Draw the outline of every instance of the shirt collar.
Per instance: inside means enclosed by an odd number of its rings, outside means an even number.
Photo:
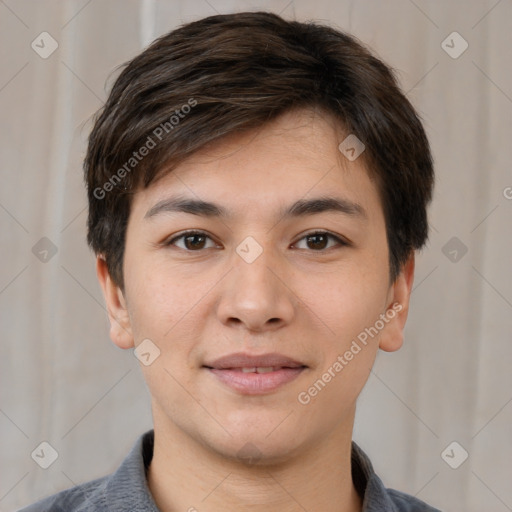
[[[151,494],[147,480],[147,471],[153,455],[154,441],[154,431],[150,430],[141,436],[121,465],[108,481],[106,486],[105,493],[109,509],[118,512],[159,512]],[[379,477],[377,476],[369,459],[359,446],[352,441],[351,463],[352,467],[352,476],[356,490],[363,498],[363,512],[378,512],[384,510],[391,512],[398,511]]]
[[[381,479],[376,474],[369,458],[356,443],[352,440],[351,465],[352,463],[352,476],[355,488],[363,500],[362,512],[380,512],[384,510],[390,512],[394,512],[398,511]]]
[[[108,510],[119,512],[160,512],[154,501],[149,488],[147,480],[147,471],[153,455],[154,437],[154,431],[150,430],[141,436],[121,465],[108,481],[105,494],[107,500]]]

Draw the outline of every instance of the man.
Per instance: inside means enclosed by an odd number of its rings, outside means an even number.
[[[109,312],[111,340],[121,348],[135,350],[152,397],[154,430],[143,435],[118,470],[111,475],[57,494],[25,510],[34,510],[242,511],[436,511],[416,498],[385,488],[364,452],[351,440],[356,401],[368,377],[378,350],[393,351],[401,347],[413,280],[415,251],[424,245],[428,231],[426,208],[432,195],[433,171],[429,145],[418,115],[398,87],[391,70],[353,38],[326,26],[288,21],[268,12],[213,16],[183,26],[157,40],[124,68],[92,130],[84,166],[89,198],[88,242],[97,254],[97,272]]]

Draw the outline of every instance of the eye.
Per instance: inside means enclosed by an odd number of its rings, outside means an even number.
[[[307,244],[311,244],[309,247],[310,249],[312,244],[314,251],[318,252],[331,247],[325,247],[328,245],[329,239],[334,240],[337,244],[341,246],[345,246],[350,245],[346,241],[337,236],[325,231],[316,231],[308,234],[299,240],[299,242],[305,240]]]
[[[209,248],[204,246],[207,239],[212,240],[205,232],[199,231],[188,231],[165,242],[164,243],[165,246],[175,245],[180,248],[192,252],[207,248]],[[183,239],[184,246],[180,246],[175,243],[176,242]]]
[[[163,243],[166,246],[174,245],[181,249],[191,252],[196,252],[209,247],[206,247],[206,240],[214,241],[205,232],[193,230],[185,232]],[[319,252],[331,247],[328,246],[329,240],[333,240],[340,246],[347,246],[350,244],[341,238],[325,231],[316,231],[306,235],[299,240],[299,242],[305,240],[308,245],[306,248],[312,248],[315,252]],[[182,247],[175,242],[183,241]],[[210,247],[216,247],[215,243]]]

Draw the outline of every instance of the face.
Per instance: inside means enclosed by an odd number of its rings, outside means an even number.
[[[279,461],[313,447],[352,427],[356,399],[365,383],[379,348],[390,351],[400,348],[412,281],[413,257],[393,284],[389,280],[389,259],[384,216],[375,182],[371,180],[360,157],[351,163],[339,152],[338,145],[346,137],[328,115],[306,110],[289,112],[257,131],[232,137],[194,155],[169,174],[134,196],[127,231],[124,265],[125,294],[118,290],[108,275],[103,261],[98,259],[98,272],[111,317],[111,338],[122,348],[140,347],[148,363],[160,352],[151,364],[141,366],[152,396],[155,427],[173,426],[204,446],[226,457],[235,457],[246,443],[253,443],[262,459]],[[275,359],[216,361],[231,354],[261,356],[272,354]],[[211,205],[190,203],[200,201]]]

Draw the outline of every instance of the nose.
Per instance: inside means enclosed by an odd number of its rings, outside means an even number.
[[[286,264],[275,255],[271,249],[266,247],[253,262],[237,253],[233,254],[233,268],[222,281],[219,290],[221,295],[218,303],[217,314],[221,322],[230,327],[241,328],[256,332],[260,332],[278,329],[292,321],[295,311],[293,292],[293,286],[286,271]]]

